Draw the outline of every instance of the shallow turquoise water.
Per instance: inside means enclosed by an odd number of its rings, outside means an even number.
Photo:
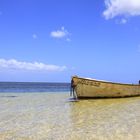
[[[109,99],[100,99],[84,100],[80,100],[74,103],[71,99],[70,101],[69,92],[63,93],[15,93],[1,93],[0,96],[0,140],[87,140],[115,140],[125,140],[123,139],[132,140],[136,140],[140,139],[140,133],[139,135],[140,125],[140,97],[125,98]]]

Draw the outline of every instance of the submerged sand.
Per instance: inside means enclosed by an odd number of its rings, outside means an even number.
[[[82,100],[75,102],[71,101],[68,93],[13,93],[0,93],[0,140],[94,140],[122,140],[126,139],[129,140],[140,139],[140,132],[139,134],[140,126],[140,97],[127,98],[107,99],[102,99]]]

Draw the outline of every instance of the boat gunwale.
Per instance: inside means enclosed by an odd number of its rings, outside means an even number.
[[[87,78],[84,78],[76,76],[73,76],[72,79],[74,78],[86,80],[99,82],[104,83],[114,84],[117,85],[121,85],[134,86],[140,86],[140,84],[135,84],[121,83],[114,82],[106,81],[98,80],[90,78],[91,79]]]

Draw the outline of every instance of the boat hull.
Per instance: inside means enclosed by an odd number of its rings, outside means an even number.
[[[72,83],[71,83],[74,90],[73,90],[75,94],[75,97],[80,98],[93,98],[106,97],[110,98],[117,97],[125,97],[136,96],[140,95],[140,85],[126,84],[116,83],[103,81],[91,79],[86,78],[72,77]]]

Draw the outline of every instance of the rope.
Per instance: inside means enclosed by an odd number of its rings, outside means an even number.
[[[74,82],[72,78],[71,83],[70,96],[71,96],[75,99],[77,99],[77,94],[75,93],[75,89],[76,85],[75,87]]]

